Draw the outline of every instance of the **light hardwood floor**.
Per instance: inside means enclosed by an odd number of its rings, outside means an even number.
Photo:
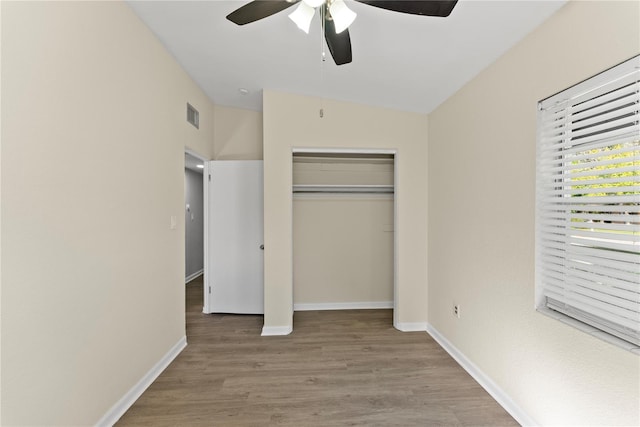
[[[202,281],[197,280],[187,285],[187,347],[118,422],[118,426],[447,426],[512,426],[518,424],[425,332],[403,333],[392,328],[392,310],[355,310],[294,313],[294,333],[285,337],[261,337],[262,316],[244,315],[202,315]]]

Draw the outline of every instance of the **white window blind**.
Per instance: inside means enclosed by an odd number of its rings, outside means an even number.
[[[539,103],[537,160],[536,247],[536,302],[538,309],[558,312],[636,345],[640,345],[640,55],[629,60]]]

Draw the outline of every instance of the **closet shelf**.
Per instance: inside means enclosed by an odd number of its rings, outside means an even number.
[[[293,185],[293,193],[369,193],[394,194],[394,185],[328,185],[306,184],[299,184],[297,185]]]

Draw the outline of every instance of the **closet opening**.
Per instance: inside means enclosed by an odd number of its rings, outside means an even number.
[[[293,311],[373,309],[395,309],[395,251],[396,243],[395,232],[396,203],[395,192],[396,154],[394,150],[334,150],[293,149],[292,161]],[[393,316],[390,311],[389,324],[393,325]]]

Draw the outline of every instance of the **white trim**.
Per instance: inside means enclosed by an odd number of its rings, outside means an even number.
[[[294,311],[305,311],[328,310],[342,310],[365,309],[393,309],[393,301],[381,301],[377,302],[345,302],[323,303],[294,303]]]
[[[393,150],[394,160],[393,170],[394,174],[393,224],[393,228],[394,232],[393,237],[393,325],[399,323],[400,314],[398,309],[399,293],[398,273],[399,269],[399,236],[400,224],[398,220],[399,193],[400,189],[397,184],[399,181],[399,159],[401,154],[399,150]]]
[[[263,326],[261,336],[278,336],[289,335],[292,331],[293,330],[292,326]]]
[[[96,424],[96,426],[113,426],[136,401],[143,393],[157,378],[181,352],[187,345],[186,336],[183,336],[127,393],[112,406]]]
[[[515,419],[521,426],[534,426],[538,424],[524,411],[496,384],[469,359],[431,325],[427,325],[427,333],[468,373]]]
[[[209,160],[207,158],[196,151],[193,150],[188,147],[185,146],[185,148],[184,152],[205,162]]]
[[[203,180],[203,195],[204,239],[204,267],[203,290],[203,314],[211,314],[212,312],[210,308],[209,280],[211,274],[209,261],[210,243],[209,245],[210,235],[209,229],[210,227],[210,210],[209,206],[211,202],[209,199],[210,189],[210,184],[209,177],[211,172],[210,161],[204,161]]]
[[[399,241],[398,202],[399,160],[400,150],[396,148],[383,149],[365,148],[312,147],[298,147],[292,146],[288,169],[289,173],[289,183],[293,188],[293,154],[300,153],[339,154],[382,154],[393,155],[394,173],[393,195],[394,201],[394,209],[393,222],[394,238],[393,243],[394,247],[393,256],[393,295],[394,299],[392,303],[394,327],[402,331],[426,331],[427,322],[416,324],[404,324],[397,321],[400,315],[398,308],[399,291],[398,288]],[[289,193],[291,238],[291,249],[293,246],[293,204],[294,194],[293,191]],[[291,251],[291,301],[291,316],[292,322],[295,309],[293,290],[293,251]],[[270,335],[264,330],[268,327],[263,327],[263,336]],[[285,334],[272,334],[275,335],[286,335],[292,331],[292,325],[291,330]]]
[[[394,322],[394,327],[399,330],[403,332],[428,331],[427,330],[428,325],[427,322]]]
[[[307,153],[336,154],[394,154],[398,151],[395,149],[387,149],[345,148],[327,148],[299,147],[292,147],[292,153]]]
[[[200,276],[204,274],[204,268],[198,271],[191,274],[185,278],[185,284],[186,284]]]

